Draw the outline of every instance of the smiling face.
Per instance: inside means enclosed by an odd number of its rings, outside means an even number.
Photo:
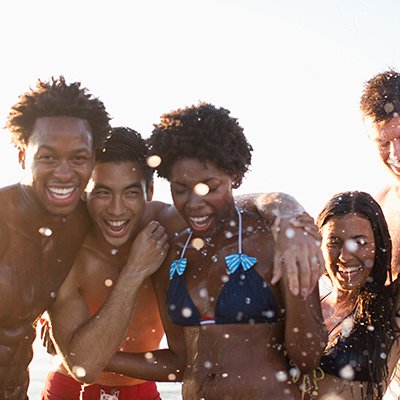
[[[94,155],[92,135],[90,127],[86,120],[78,118],[56,116],[58,117],[41,117],[36,120],[28,145],[24,149],[20,149],[19,155],[22,166],[25,171],[25,183],[32,187],[41,205],[52,215],[64,216],[70,214],[76,207],[85,188],[93,168]]]
[[[373,122],[369,117],[365,121],[369,135],[374,142],[379,152],[381,158],[384,163],[395,176],[400,180],[400,117],[398,116],[387,121],[379,122]]]
[[[232,178],[210,161],[205,162],[195,159],[189,158],[185,158],[175,162],[172,167],[170,176],[172,197],[176,208],[196,234],[200,236],[210,235],[216,231],[226,217],[228,217],[234,208],[234,203],[232,193]]]
[[[375,241],[370,221],[353,213],[345,216],[335,217],[331,217],[322,228],[322,249],[326,264],[326,268],[334,286],[343,291],[357,290],[364,286],[372,270],[374,264],[375,254]]]
[[[150,201],[152,196],[152,188],[146,189],[146,177],[144,172],[137,162],[108,162],[106,163],[96,163],[92,176],[92,180],[93,188],[87,197],[87,204],[89,212],[98,232],[113,246],[118,247],[124,244],[134,235],[137,230],[145,208],[146,201]]]

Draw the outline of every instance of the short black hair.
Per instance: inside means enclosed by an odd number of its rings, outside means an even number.
[[[145,140],[143,139],[139,133],[132,129],[127,127],[114,127],[104,143],[103,148],[96,150],[96,162],[104,163],[135,162],[139,164],[146,176],[146,181],[148,185],[152,182],[153,174],[153,169],[148,166],[147,161],[148,152]]]
[[[11,109],[7,119],[6,126],[11,132],[13,143],[18,147],[26,147],[33,130],[36,119],[41,117],[64,116],[86,119],[92,129],[93,145],[95,149],[101,147],[110,130],[109,122],[110,118],[103,103],[99,99],[92,96],[86,88],[82,88],[80,82],[75,82],[67,84],[64,77],[60,76],[58,79],[52,78],[48,81],[44,81],[38,80],[36,88],[29,91],[20,96],[18,101]]]
[[[184,158],[195,158],[201,161],[212,161],[216,166],[235,179],[235,182],[239,185],[251,162],[252,147],[248,142],[236,118],[231,117],[229,109],[217,108],[211,104],[202,102],[198,105],[179,109],[162,115],[160,123],[156,125],[149,140],[150,154],[160,156],[162,161],[157,170],[159,176],[170,179],[171,168],[175,161]]]
[[[364,89],[360,103],[360,108],[364,117],[371,117],[374,122],[384,122],[388,121],[394,117],[400,115],[400,74],[394,70],[391,69],[376,75],[365,83]]]

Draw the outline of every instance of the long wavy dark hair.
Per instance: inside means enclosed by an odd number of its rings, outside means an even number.
[[[383,354],[389,355],[392,346],[399,335],[399,328],[396,322],[397,310],[396,301],[398,285],[385,285],[388,278],[392,283],[391,266],[391,258],[392,244],[386,221],[380,206],[367,192],[349,191],[334,195],[327,203],[317,218],[317,224],[320,230],[331,218],[343,216],[350,214],[355,214],[369,221],[374,235],[375,247],[375,255],[373,267],[369,278],[366,283],[361,289],[355,304],[354,327],[351,333],[351,337],[360,343],[365,343],[365,347],[368,351],[369,378],[367,385],[366,399],[381,399],[384,393],[384,384],[387,380],[389,371],[388,372],[387,358]],[[337,338],[328,338],[327,348],[333,345]]]

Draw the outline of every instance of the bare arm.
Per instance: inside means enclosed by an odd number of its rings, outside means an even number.
[[[294,295],[289,288],[287,277],[283,277],[280,282],[285,304],[285,346],[288,356],[303,373],[307,373],[318,367],[320,362],[320,358],[327,342],[327,333],[323,318],[320,304],[318,287],[316,287],[311,295],[304,299]]]
[[[320,236],[312,218],[305,212],[303,207],[291,196],[278,192],[255,194],[239,196],[235,200],[239,206],[250,211],[255,211],[272,227],[276,246],[273,275],[271,283],[276,284],[284,273],[288,276],[290,290],[296,295],[301,294],[305,298],[313,291],[324,269],[324,262],[320,246]]]
[[[49,311],[52,327],[52,332],[56,345],[63,356],[65,365],[73,376],[77,379],[87,383],[93,382],[106,365],[108,361],[118,348],[128,328],[133,313],[138,292],[144,280],[159,267],[167,252],[167,237],[163,228],[157,222],[152,222],[138,235],[132,246],[128,260],[115,283],[109,297],[95,315],[91,316],[85,301],[80,292],[79,282],[83,279],[79,276],[79,264],[75,265],[59,292],[56,301]]]
[[[152,276],[153,286],[156,292],[158,300],[160,314],[168,343],[168,349],[163,349],[145,353],[118,353],[111,359],[105,370],[115,372],[141,379],[170,382],[183,380],[182,379],[186,356],[184,333],[183,328],[173,324],[167,316],[166,301],[167,286],[169,283],[168,271],[170,262],[174,257],[173,253],[160,269]]]

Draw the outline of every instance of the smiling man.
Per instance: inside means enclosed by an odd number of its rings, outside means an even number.
[[[400,74],[394,70],[389,70],[376,75],[366,83],[361,99],[361,112],[370,137],[376,145],[380,158],[394,179],[392,183],[383,188],[376,198],[380,204],[383,210],[388,224],[391,237],[393,243],[392,256],[392,273],[394,278],[398,275],[400,268],[400,172]]]
[[[39,81],[36,88],[24,94],[12,108],[6,125],[13,134],[13,142],[18,147],[20,163],[25,172],[23,183],[0,189],[0,201],[2,205],[0,212],[0,399],[26,400],[29,381],[28,366],[32,358],[32,345],[35,335],[35,325],[38,318],[49,305],[55,301],[57,291],[68,273],[90,224],[85,205],[80,198],[92,171],[94,160],[94,148],[101,146],[109,130],[109,117],[102,102],[95,98],[77,83],[67,84],[63,77],[46,82]]]
[[[149,276],[160,266],[168,251],[167,236],[163,227],[158,222],[152,221],[142,230],[145,210],[153,195],[152,170],[146,164],[147,151],[145,143],[138,133],[128,128],[114,128],[103,149],[98,152],[87,198],[87,205],[93,224],[86,237],[74,266],[58,293],[57,300],[49,309],[54,337],[66,363],[48,375],[42,396],[42,400],[69,400],[74,399],[97,400],[107,395],[113,398],[151,400],[160,399],[155,383],[111,373],[102,373],[92,385],[84,386],[69,375],[89,380],[105,367],[107,360],[119,349],[126,352],[145,352],[158,349],[163,332],[155,294]],[[152,203],[152,208],[169,207],[161,203]]]

